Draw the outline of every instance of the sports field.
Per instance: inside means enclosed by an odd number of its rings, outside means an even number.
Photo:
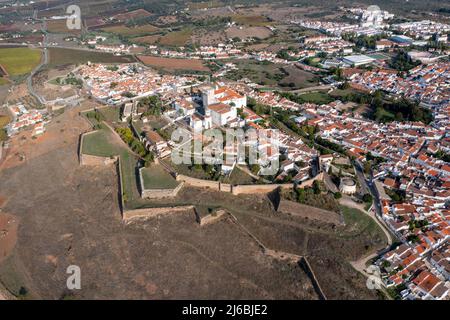
[[[32,71],[35,67],[39,65],[41,58],[41,51],[36,49],[32,49],[24,47],[17,48],[4,48],[0,49],[0,63],[6,70],[10,76],[14,76],[26,74]]]
[[[389,56],[382,53],[375,53],[373,54],[369,54],[368,56],[374,59],[379,60],[386,60],[391,58]]]

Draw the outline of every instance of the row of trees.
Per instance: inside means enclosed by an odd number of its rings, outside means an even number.
[[[154,157],[153,153],[149,152],[145,147],[141,141],[133,135],[133,133],[131,129],[127,127],[125,128],[118,127],[115,130],[120,136],[122,140],[128,144],[131,149],[141,157],[144,162],[145,166],[149,166],[153,161]]]
[[[352,33],[347,33],[342,35],[342,38],[347,41],[355,43],[355,46],[360,49],[361,48],[375,49],[376,47],[376,43],[377,41],[387,37],[388,35],[384,33],[376,35],[371,36],[363,35],[357,36],[356,34]]]
[[[419,121],[428,124],[434,119],[430,110],[420,107],[419,104],[403,97],[397,100],[388,100],[380,90],[378,90],[373,94],[370,106],[372,110],[372,117],[376,120],[382,122],[397,121],[401,122],[406,121]]]
[[[164,108],[160,99],[159,96],[150,96],[141,99],[138,106],[141,107],[145,108],[146,110],[143,114],[143,116],[148,116],[152,115],[157,116],[161,115],[164,111]]]

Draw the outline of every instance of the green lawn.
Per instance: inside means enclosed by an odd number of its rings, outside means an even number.
[[[349,237],[355,236],[362,233],[368,234],[372,238],[380,237],[385,243],[387,240],[385,234],[373,219],[363,212],[357,209],[344,206],[340,206],[341,211],[343,215],[345,223],[344,232],[344,237]]]
[[[136,182],[137,182],[136,175],[136,171],[137,159],[134,154],[131,153],[129,149],[122,145],[115,142],[113,135],[109,128],[102,126],[102,129],[95,132],[84,137],[83,144],[82,153],[92,155],[105,157],[116,156],[120,156],[121,163],[122,179],[124,198],[125,202],[131,202],[135,199],[139,198]]]
[[[312,93],[308,93],[299,95],[299,99],[304,102],[307,103],[313,103],[321,105],[322,104],[326,104],[332,102],[334,99],[330,97],[327,93],[319,92],[310,92]]]
[[[112,133],[107,129],[103,129],[87,135],[83,138],[83,146],[82,153],[92,155],[106,157],[117,155],[121,150],[121,148],[115,145],[111,142],[112,138]]]
[[[369,54],[368,56],[374,59],[381,60],[385,60],[390,59],[390,57],[384,54],[380,53],[376,53],[372,54]]]
[[[41,58],[41,51],[36,49],[32,49],[24,47],[18,48],[4,48],[0,49],[0,63],[7,71],[11,76],[16,76],[26,74],[31,72],[35,67],[39,65]]]
[[[108,108],[103,108],[99,110],[103,115],[104,116],[106,121],[110,123],[113,122],[118,122],[120,117],[120,111],[121,113],[120,107],[106,107]]]
[[[179,183],[161,166],[155,164],[147,168],[142,169],[142,175],[145,189],[174,189]]]

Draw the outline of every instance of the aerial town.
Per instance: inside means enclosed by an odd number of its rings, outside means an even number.
[[[98,5],[80,3],[83,20],[79,30],[66,29],[66,20],[79,18],[68,13],[63,0],[45,1],[4,1],[0,11],[0,299],[325,299],[450,300],[450,9],[433,1],[428,15],[416,14],[422,4],[410,0],[414,9],[402,14],[402,7],[394,4],[336,6],[326,8],[283,5],[275,11],[270,3],[258,1],[253,5],[225,5],[225,1],[191,2],[162,9],[151,4],[123,6],[123,2],[110,0]],[[89,284],[76,292],[66,288],[66,266],[79,264]],[[123,295],[103,285],[104,280],[123,287]],[[35,281],[23,276],[36,271]],[[185,278],[190,285],[174,285]],[[121,262],[116,271],[107,267]],[[216,270],[229,274],[220,279]],[[187,162],[176,162],[181,155]]]

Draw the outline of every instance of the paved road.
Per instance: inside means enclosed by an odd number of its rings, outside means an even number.
[[[330,191],[334,193],[339,192],[338,188],[336,186],[332,181],[330,176],[329,176],[327,172],[323,172],[324,177],[324,181],[327,187]]]
[[[44,50],[43,60],[31,73],[26,80],[29,93],[37,99],[40,103],[44,105],[46,102],[45,98],[44,98],[34,90],[32,83],[32,79],[35,74],[45,65],[48,63],[48,49],[46,48],[47,44],[47,36],[46,32],[47,28],[47,24],[44,20],[42,30],[44,33],[43,48],[44,46],[43,52]]]
[[[358,163],[360,162],[356,162],[356,163],[354,166],[356,175],[360,184],[363,194],[371,194],[371,191],[363,172],[362,166]]]
[[[392,245],[393,241],[391,234],[387,228],[379,221],[376,215],[373,211],[366,211],[363,204],[359,204],[354,202],[350,197],[344,195],[340,200],[340,204],[353,208],[357,209],[365,213],[373,219],[381,229],[384,233],[387,239],[387,244],[385,248],[381,250],[376,251],[355,261],[351,261],[350,263],[353,267],[356,270],[362,274],[367,277],[372,276],[372,274],[368,273],[367,270],[366,263],[376,257],[388,251]],[[383,286],[381,289],[384,293],[389,300],[391,298],[385,289],[384,284],[381,282]]]
[[[354,166],[356,174],[359,180],[364,192],[372,195],[374,203],[373,209],[374,207],[375,211],[373,214],[379,223],[379,224],[383,226],[386,231],[387,229],[390,235],[390,232],[383,219],[382,218],[382,214],[381,205],[378,196],[378,194],[375,189],[376,189],[375,184],[371,181],[367,181],[363,173],[362,166],[359,162],[356,162],[356,165]]]
[[[355,269],[368,278],[372,276],[374,276],[375,275],[371,273],[367,273],[366,262],[374,258],[379,254],[377,253],[373,253],[358,260],[350,263],[354,269]],[[391,296],[389,294],[386,289],[385,284],[381,281],[380,280],[381,287],[380,289],[388,300],[392,300]]]

